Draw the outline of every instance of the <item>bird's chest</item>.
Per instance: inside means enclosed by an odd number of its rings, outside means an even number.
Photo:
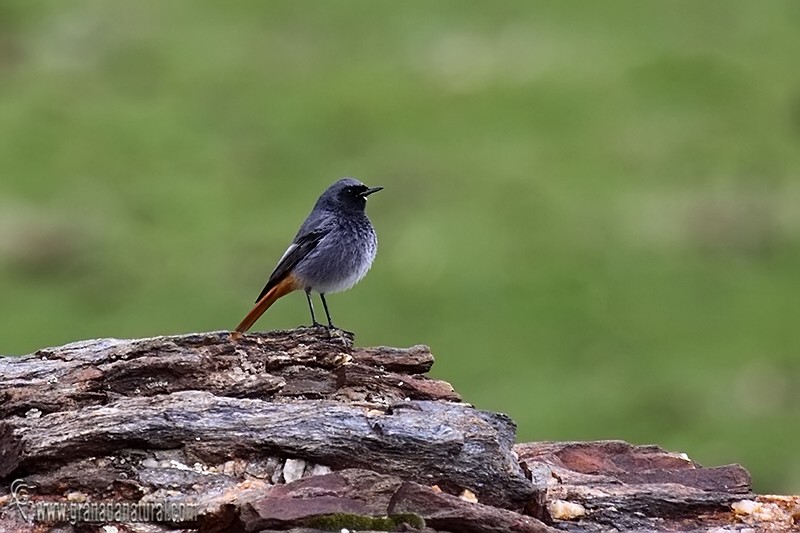
[[[370,268],[377,252],[377,237],[368,222],[365,224],[344,224],[325,237],[318,247],[309,257],[302,274],[313,290],[323,293],[332,293],[344,291],[352,287],[364,277]]]

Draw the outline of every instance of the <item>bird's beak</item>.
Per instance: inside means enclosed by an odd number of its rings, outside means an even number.
[[[370,195],[383,189],[384,187],[379,186],[377,187],[373,187],[368,189],[362,193],[361,194],[362,197],[366,197]]]

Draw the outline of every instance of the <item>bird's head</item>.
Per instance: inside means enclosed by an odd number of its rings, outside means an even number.
[[[323,193],[317,204],[329,209],[338,209],[348,211],[364,211],[366,204],[366,200],[368,196],[383,189],[383,187],[369,187],[357,180],[352,178],[343,178],[334,183]]]

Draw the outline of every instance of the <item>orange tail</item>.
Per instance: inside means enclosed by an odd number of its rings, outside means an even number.
[[[299,288],[299,285],[291,274],[272,287],[257,303],[253,308],[244,318],[232,334],[233,339],[238,338],[249,329],[274,302],[281,297]]]

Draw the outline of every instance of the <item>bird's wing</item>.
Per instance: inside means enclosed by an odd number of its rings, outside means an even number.
[[[287,249],[279,261],[268,281],[256,300],[257,302],[273,287],[287,276],[301,260],[305,258],[332,229],[332,225],[324,225],[313,230],[305,232],[301,231],[290,246]]]

